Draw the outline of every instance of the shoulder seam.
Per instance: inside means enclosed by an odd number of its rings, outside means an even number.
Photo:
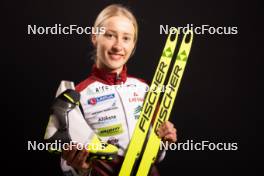
[[[129,75],[126,77],[130,78],[135,79],[139,81],[148,85],[147,81],[146,81],[143,79],[135,77]]]
[[[80,93],[82,91],[88,86],[96,81],[97,80],[93,79],[92,75],[91,77],[89,77],[83,81],[78,84],[75,89],[77,90],[75,91],[78,91]]]

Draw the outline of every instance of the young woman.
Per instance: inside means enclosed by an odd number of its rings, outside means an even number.
[[[138,36],[138,24],[133,14],[126,8],[117,4],[108,6],[100,12],[95,22],[94,27],[104,27],[106,33],[102,34],[93,34],[91,39],[95,49],[94,63],[91,74],[88,78],[76,86],[76,90],[80,92],[81,96],[81,103],[85,116],[87,122],[102,140],[117,146],[119,149],[118,153],[119,159],[109,162],[101,160],[97,160],[91,163],[86,161],[89,154],[85,149],[77,153],[77,149],[63,151],[61,166],[65,174],[78,175],[117,175],[120,168],[134,130],[143,102],[146,93],[145,89],[148,85],[140,79],[128,76],[127,71],[126,63],[134,52]],[[166,121],[159,129],[159,136],[165,141],[176,142],[176,130],[171,122]],[[154,166],[150,175],[159,175]],[[165,153],[161,152],[159,160],[163,158]],[[121,88],[114,87],[114,85],[122,85]],[[132,87],[137,89],[127,90]]]

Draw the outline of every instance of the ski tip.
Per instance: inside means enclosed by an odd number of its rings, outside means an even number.
[[[170,30],[168,38],[169,43],[170,42],[176,42],[178,38],[178,32],[177,28],[174,27],[173,26]]]
[[[187,44],[191,45],[192,43],[193,38],[194,34],[192,30],[188,30],[184,33],[184,37],[183,40],[185,44]]]
[[[191,48],[194,34],[192,30],[189,30],[185,32],[180,48],[178,53],[179,53],[176,60],[187,61],[187,59],[189,55]]]

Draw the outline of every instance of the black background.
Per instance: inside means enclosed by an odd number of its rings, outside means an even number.
[[[3,43],[4,53],[1,58],[2,92],[2,106],[6,114],[2,124],[6,138],[3,146],[12,149],[4,150],[9,159],[3,161],[8,163],[7,169],[15,175],[19,174],[32,175],[60,175],[59,157],[52,155],[45,151],[27,151],[27,140],[35,140],[40,141],[43,137],[48,118],[49,107],[59,84],[60,80],[71,80],[77,83],[86,78],[90,71],[92,62],[88,56],[92,49],[89,35],[27,35],[27,25],[52,26],[56,24],[69,25],[74,24],[85,27],[92,26],[97,15],[105,6],[114,2],[120,2],[130,7],[137,17],[139,25],[139,38],[136,53],[128,62],[128,70],[130,74],[143,78],[150,82],[167,36],[159,34],[159,25],[180,26],[191,24],[198,26],[205,24],[212,26],[238,26],[238,35],[195,35],[191,53],[174,107],[171,118],[178,130],[178,142],[185,142],[190,139],[199,142],[206,140],[213,142],[238,142],[238,151],[168,151],[165,159],[159,166],[162,175],[237,175],[243,173],[255,175],[258,162],[262,160],[258,154],[257,123],[257,95],[258,69],[261,50],[257,43],[260,39],[261,18],[258,10],[260,4],[253,1],[186,1],[182,0],[172,1],[112,1],[108,0],[100,1],[53,1],[47,0],[45,1],[29,1],[4,3],[2,14]],[[11,123],[6,124],[6,120]]]

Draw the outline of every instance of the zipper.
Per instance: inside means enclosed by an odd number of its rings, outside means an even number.
[[[115,89],[120,100],[122,107],[124,111],[122,112],[124,112],[125,120],[127,127],[128,139],[130,139],[130,131],[128,123],[128,120],[126,115],[126,111],[121,97],[117,89],[116,90],[116,86]]]
[[[120,74],[116,74],[115,84],[118,84],[121,79]]]

